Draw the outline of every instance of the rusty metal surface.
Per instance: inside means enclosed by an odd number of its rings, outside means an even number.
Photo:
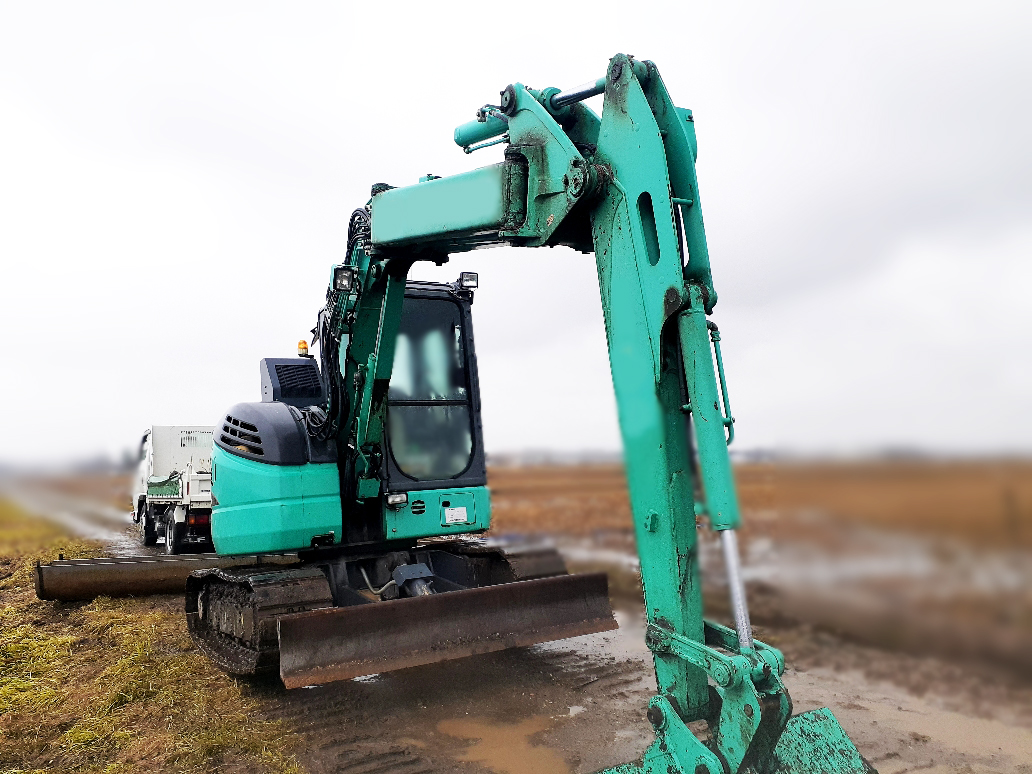
[[[287,688],[331,682],[473,655],[616,629],[616,623],[609,603],[607,576],[603,573],[559,576],[366,605],[314,611],[279,617],[280,674]]]
[[[441,539],[434,538],[421,541],[421,546],[451,551],[468,556],[497,556],[501,561],[501,566],[496,569],[487,585],[520,581],[567,574],[567,568],[562,556],[550,542],[534,542],[503,540],[495,538],[485,538],[469,540]]]
[[[279,660],[276,620],[280,615],[333,606],[332,593],[325,576],[317,567],[271,568],[252,567],[233,569],[214,568],[197,572],[187,580],[185,607],[188,629],[196,645],[221,669],[233,675],[248,675],[277,671]]]
[[[195,570],[252,566],[259,562],[259,556],[220,557],[207,555],[203,556],[162,557],[153,556],[62,560],[37,565],[35,577],[36,594],[39,599],[66,601],[90,600],[97,596],[117,597],[180,593],[184,593],[187,577]],[[296,555],[260,556],[260,563],[276,567],[298,562]]]

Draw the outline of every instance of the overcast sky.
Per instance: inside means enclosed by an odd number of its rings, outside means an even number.
[[[907,446],[952,453],[1032,452],[1032,44],[1032,4],[1010,3],[618,3],[433,4],[251,3],[0,3],[0,462],[59,461],[131,447],[148,424],[211,423],[233,402],[259,399],[258,360],[265,356],[289,356],[314,323],[332,263],[343,259],[349,212],[366,201],[371,183],[409,184],[428,172],[445,175],[500,161],[500,147],[465,156],[451,141],[452,130],[509,82],[567,87],[600,77],[617,51],[655,60],[675,101],[696,114],[700,182],[739,448],[848,452]],[[505,250],[456,256],[444,269],[417,268],[416,277],[452,279],[463,269],[481,273],[475,309],[488,450],[616,450],[619,443],[593,259],[564,249]]]

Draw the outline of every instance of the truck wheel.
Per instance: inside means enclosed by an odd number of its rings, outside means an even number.
[[[170,516],[166,526],[165,543],[165,552],[169,555],[176,555],[180,553],[185,524],[179,524],[174,521],[174,516]]]
[[[144,546],[154,546],[157,542],[157,531],[155,527],[155,523],[149,509],[145,509],[141,516],[140,520],[142,541]]]

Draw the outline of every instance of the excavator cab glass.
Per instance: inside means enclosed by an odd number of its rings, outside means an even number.
[[[393,368],[388,397],[388,432],[391,457],[398,473],[412,481],[437,481],[456,478],[470,467],[475,452],[472,393],[466,341],[466,311],[460,301],[443,294],[432,296],[407,294],[396,343]]]

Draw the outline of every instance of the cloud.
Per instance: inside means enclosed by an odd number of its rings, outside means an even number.
[[[1032,419],[1027,400],[1032,391],[1032,307],[1024,301],[1025,290],[1032,281],[1032,228],[1022,228],[985,241],[950,232],[901,244],[877,271],[859,281],[844,282],[779,307],[775,304],[754,315],[737,315],[732,326],[726,326],[724,351],[730,373],[739,440],[744,446],[839,451],[873,451],[887,447],[923,448],[962,454],[1027,451]],[[791,324],[772,328],[769,319],[788,320]]]
[[[597,3],[590,13],[553,4],[521,5],[521,18],[540,23],[514,27],[507,7],[485,7],[462,17],[432,4],[282,6],[223,2],[160,7],[125,3],[6,5],[0,13],[0,249],[6,274],[0,288],[0,357],[25,377],[4,380],[0,459],[50,459],[121,450],[150,422],[212,422],[228,404],[257,397],[259,357],[289,354],[320,306],[329,265],[343,255],[349,211],[364,202],[372,182],[411,183],[424,173],[451,174],[501,159],[498,147],[467,158],[450,142],[451,130],[509,81],[569,87],[600,75],[609,56],[620,50],[656,60],[675,99],[696,112],[702,194],[741,445],[855,448],[902,442],[938,448],[1030,448],[1026,423],[1028,306],[1017,292],[1027,260],[1032,153],[1026,140],[1032,60],[1027,53],[1028,4],[877,3],[851,7],[821,3],[667,6],[628,15],[625,4]],[[450,279],[461,267],[481,271],[476,317],[489,449],[615,447],[617,438],[592,258],[560,250],[501,250],[456,257],[436,275]],[[962,346],[958,320],[967,314],[991,322],[992,334]]]

